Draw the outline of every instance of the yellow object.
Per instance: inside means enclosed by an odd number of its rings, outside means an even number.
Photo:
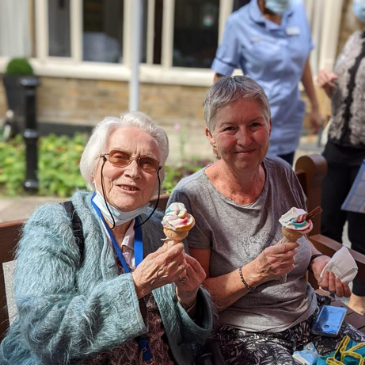
[[[341,341],[334,353],[332,353],[327,357],[323,356],[318,360],[317,364],[340,365],[365,365],[365,361],[364,357],[365,353],[365,342],[357,343],[349,338],[351,337],[346,335]]]

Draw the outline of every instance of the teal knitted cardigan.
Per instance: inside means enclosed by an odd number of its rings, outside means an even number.
[[[86,358],[107,349],[111,349],[140,335],[148,332],[139,308],[139,303],[131,274],[118,275],[113,252],[101,225],[100,221],[90,202],[91,194],[87,192],[76,192],[71,200],[82,222],[85,240],[84,257],[80,267],[80,251],[75,241],[70,220],[61,204],[48,204],[37,209],[24,226],[17,253],[17,262],[14,281],[15,295],[18,314],[0,348],[0,364],[22,365],[57,364],[79,364]],[[198,320],[194,322],[176,299],[175,284],[170,284],[152,291],[160,312],[170,348],[176,363],[183,365],[193,364],[194,351],[209,334],[212,327],[212,314],[209,296],[204,289],[200,289],[198,295]],[[162,213],[154,213],[153,217],[142,226],[144,257],[161,246],[163,235],[161,221]],[[149,212],[140,217],[144,220]]]

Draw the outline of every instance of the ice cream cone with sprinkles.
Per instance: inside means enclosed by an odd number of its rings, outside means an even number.
[[[304,235],[308,234],[313,228],[313,225],[311,219],[318,214],[320,214],[322,210],[320,207],[317,207],[308,213],[304,210],[293,207],[279,219],[280,224],[282,225],[281,229],[283,234],[283,239],[279,242],[283,243],[288,242],[294,242]],[[281,282],[286,282],[287,275],[283,275],[280,279]]]
[[[185,238],[186,238],[190,230],[195,224],[195,220],[193,216],[188,213],[183,203],[175,202],[170,205],[166,210],[165,215],[162,221],[163,229],[166,236],[165,240],[170,247],[178,242],[180,242]]]
[[[282,226],[282,232],[284,236],[282,242],[293,242],[297,240],[302,236],[307,234],[313,229],[313,225],[311,219],[316,215],[321,213],[321,208],[319,207],[316,208],[309,213],[302,209],[292,207],[287,213],[282,216],[279,220]]]

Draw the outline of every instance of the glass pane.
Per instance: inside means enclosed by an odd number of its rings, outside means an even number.
[[[142,10],[143,14],[142,25],[142,43],[141,60],[142,64],[147,62],[147,36],[148,10],[148,0],[143,0],[142,4],[143,8]]]
[[[71,57],[70,23],[70,0],[48,0],[48,16],[49,38],[49,56],[62,57]]]
[[[124,1],[120,0],[83,0],[83,60],[87,61],[117,63],[123,63],[123,17],[124,9],[123,5]]]
[[[175,7],[174,38],[173,61],[173,66],[203,68],[210,68],[218,45],[218,28],[219,6],[219,0],[175,0]]]
[[[155,0],[155,4],[154,25],[154,38],[153,59],[153,64],[161,64],[162,46],[162,35],[163,13],[163,0]]]
[[[243,6],[249,3],[251,1],[249,0],[234,0],[233,9],[233,11],[235,11],[242,7]]]
[[[152,10],[152,14],[148,14],[148,5],[150,0],[143,0],[143,10],[142,33],[142,50],[141,61],[142,63],[157,64],[161,64],[162,40],[163,9],[163,0],[154,0],[154,6]],[[153,17],[153,27],[147,22]],[[153,30],[152,31],[152,40],[151,38],[151,34],[148,33],[149,29]],[[150,46],[151,55],[148,55],[148,50]]]
[[[36,39],[35,26],[36,22],[35,15],[35,0],[32,0],[30,3],[30,32],[31,44],[31,48],[30,52],[31,52],[30,56],[34,58],[35,56],[36,58]]]

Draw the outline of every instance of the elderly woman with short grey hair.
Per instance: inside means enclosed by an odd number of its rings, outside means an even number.
[[[165,131],[142,113],[133,111],[120,118],[105,118],[95,129],[82,155],[80,169],[92,192],[79,191],[74,194],[70,213],[60,204],[45,205],[37,210],[25,224],[17,253],[17,265],[14,284],[18,314],[0,348],[0,363],[12,365],[80,364],[85,365],[120,364],[177,364],[194,364],[194,354],[211,330],[212,318],[209,296],[200,286],[206,275],[198,261],[186,254],[182,241],[169,248],[160,241],[164,236],[161,223],[162,213],[149,206],[150,199],[160,188],[164,163],[168,155],[168,141]]]
[[[205,270],[207,276],[203,283],[210,292],[219,312],[219,323],[214,335],[220,345],[226,364],[240,364],[251,365],[262,364],[279,365],[296,363],[292,356],[293,351],[312,341],[321,353],[334,349],[340,338],[328,339],[313,335],[310,330],[321,305],[326,301],[324,297],[317,297],[306,279],[307,268],[312,270],[319,284],[340,296],[350,296],[350,288],[327,271],[321,279],[321,271],[331,258],[321,254],[304,236],[296,242],[281,242],[282,236],[279,218],[293,207],[306,209],[304,193],[290,165],[281,159],[267,157],[271,127],[269,103],[262,88],[253,80],[244,76],[221,77],[211,88],[205,100],[206,135],[218,158],[216,162],[179,182],[171,195],[169,203],[176,201],[183,202],[196,221],[187,239],[191,255],[197,259]],[[363,341],[365,337],[345,324],[341,334],[349,334],[353,339]]]

